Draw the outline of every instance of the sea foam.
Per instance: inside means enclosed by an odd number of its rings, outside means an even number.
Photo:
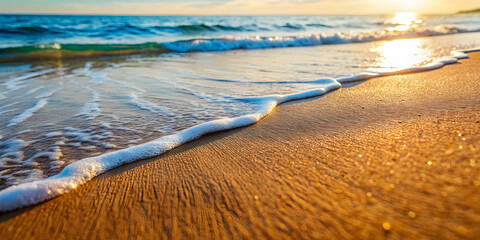
[[[229,37],[214,39],[197,39],[164,43],[162,45],[166,48],[174,52],[192,52],[201,51],[205,52],[214,51],[224,51],[238,49],[252,49],[275,48],[311,46],[336,44],[357,43],[417,37],[424,37],[474,32],[480,32],[480,28],[463,28],[445,25],[432,26],[434,27],[415,28],[405,31],[383,30],[372,32],[348,32],[326,33],[313,34],[305,36],[260,37]]]
[[[47,99],[41,98],[43,99],[38,100],[36,104],[32,107],[28,109],[27,109],[18,115],[13,118],[8,122],[7,127],[10,127],[22,122],[31,117],[36,112],[42,108],[48,103]]]
[[[412,68],[386,73],[364,73],[354,76],[339,79],[321,80],[326,83],[322,87],[288,95],[275,95],[238,99],[258,103],[261,107],[257,112],[234,118],[224,118],[200,124],[171,135],[165,136],[143,144],[93,157],[82,159],[67,166],[58,174],[42,180],[20,184],[0,191],[0,211],[8,211],[42,202],[68,192],[85,183],[100,174],[122,165],[146,158],[157,156],[178,146],[198,138],[208,133],[222,131],[247,126],[257,122],[272,112],[277,105],[289,101],[318,96],[341,87],[341,83],[365,80],[389,74],[397,74],[414,71],[424,71],[439,68],[447,64],[455,63],[459,59],[467,57],[465,52],[479,51],[480,49],[472,49],[452,52],[452,56],[422,67]],[[63,134],[66,136],[73,133],[72,137],[81,137],[76,129],[64,129],[70,133]],[[50,158],[58,159],[62,153],[58,151],[52,151]]]

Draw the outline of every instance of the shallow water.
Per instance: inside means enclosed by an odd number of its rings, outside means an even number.
[[[139,58],[135,57],[8,65],[1,67],[0,79],[6,79],[1,86],[2,101],[0,122],[1,130],[1,188],[11,185],[41,179],[59,172],[65,165],[88,156],[92,156],[146,142],[159,137],[177,132],[200,123],[224,117],[235,117],[254,112],[260,106],[255,102],[246,102],[238,99],[247,97],[298,92],[320,87],[331,82],[331,78],[345,77],[368,71],[373,72],[389,71],[427,64],[450,55],[451,50],[478,46],[479,33],[436,37],[326,46],[204,53],[174,54]]]

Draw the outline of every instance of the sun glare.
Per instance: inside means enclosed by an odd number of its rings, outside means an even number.
[[[401,13],[396,13],[394,17],[391,19],[391,23],[393,24],[406,25],[410,25],[416,23],[420,23],[423,21],[418,18],[418,14],[413,12],[399,12]]]
[[[400,40],[387,41],[375,43],[372,44],[371,52],[375,52],[379,55],[376,59],[376,67],[369,70],[380,71],[384,71],[399,70],[409,68],[420,64],[431,55],[430,51],[422,47],[422,39],[398,39]]]
[[[390,31],[405,31],[410,29],[417,28],[423,21],[417,13],[413,12],[399,12],[401,13],[396,13],[394,17],[386,21],[385,24],[394,25],[394,26],[387,29]]]

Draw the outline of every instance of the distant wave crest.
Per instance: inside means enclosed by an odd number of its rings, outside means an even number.
[[[191,52],[214,51],[224,51],[240,49],[251,49],[274,48],[309,46],[333,44],[358,43],[407,38],[424,37],[463,33],[474,32],[480,32],[480,28],[464,28],[448,25],[439,25],[434,27],[418,28],[405,31],[385,30],[372,32],[352,33],[348,32],[326,33],[313,34],[305,36],[265,37],[228,37],[208,39],[195,39],[162,43],[124,44],[61,44],[57,43],[9,48],[0,49],[0,62],[45,60],[62,59],[72,59],[90,57],[112,56],[142,54],[157,54],[173,52],[184,53]],[[220,28],[220,25],[211,26],[203,25],[176,26],[193,31],[203,28],[211,28],[212,32],[216,28]]]
[[[326,33],[314,34],[307,36],[277,37],[268,37],[264,38],[258,37],[236,38],[226,38],[179,41],[162,44],[165,48],[175,52],[213,51],[222,51],[238,49],[249,49],[274,48],[304,46],[313,46],[318,45],[369,42],[383,40],[388,40],[404,38],[425,37],[460,33],[475,32],[480,32],[480,28],[474,29],[459,28],[454,26],[440,25],[438,26],[420,29],[419,28],[406,31],[393,31],[385,30],[373,32],[355,33]]]

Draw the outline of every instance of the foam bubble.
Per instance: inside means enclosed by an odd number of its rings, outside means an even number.
[[[55,132],[51,132],[43,136],[46,138],[49,138],[58,137],[63,135],[62,132],[56,131]]]
[[[21,139],[15,138],[11,138],[7,140],[0,143],[1,150],[0,151],[0,162],[4,163],[5,162],[7,161],[20,163],[23,160],[24,156],[22,149],[28,146],[30,143]]]

